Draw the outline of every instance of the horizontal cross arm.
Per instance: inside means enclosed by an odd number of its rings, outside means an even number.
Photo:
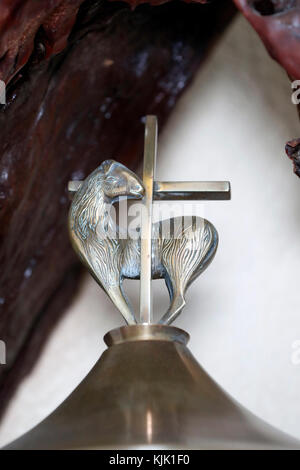
[[[154,184],[154,200],[168,201],[169,200],[230,200],[231,196],[231,190],[230,183],[226,181],[212,182],[164,182],[156,181]],[[77,190],[81,187],[82,181],[69,181],[68,188],[70,199],[71,199]]]
[[[154,200],[225,200],[229,200],[231,197],[231,190],[230,183],[226,181],[206,182],[186,182],[182,181],[176,182],[168,182],[156,181],[154,184]]]

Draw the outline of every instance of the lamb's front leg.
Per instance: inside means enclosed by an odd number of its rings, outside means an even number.
[[[123,247],[119,240],[107,238],[103,240],[97,240],[97,243],[92,242],[87,244],[88,254],[88,258],[90,262],[90,269],[91,273],[98,283],[107,294],[123,316],[128,324],[136,324],[136,320],[133,311],[127,298],[122,289],[122,282],[123,278],[122,273]]]
[[[112,301],[118,309],[126,321],[128,325],[136,324],[137,322],[128,300],[123,290],[122,285],[122,280],[120,279],[118,285],[109,286],[105,289],[108,295]]]

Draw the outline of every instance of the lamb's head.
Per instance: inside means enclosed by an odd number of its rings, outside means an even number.
[[[100,167],[103,173],[103,191],[106,198],[113,202],[117,200],[120,197],[124,197],[132,199],[139,199],[143,197],[145,189],[142,182],[135,174],[123,165],[113,160],[105,160]]]
[[[144,193],[144,188],[142,183],[137,176],[123,165],[112,160],[106,160],[84,180],[74,197],[71,205],[69,217],[69,228],[72,240],[77,237],[81,241],[86,240],[90,234],[95,234],[99,223],[103,223],[103,217],[106,219],[112,205],[120,197],[139,199],[143,197]]]

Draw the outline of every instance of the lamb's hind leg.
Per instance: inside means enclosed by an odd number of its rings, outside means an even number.
[[[177,317],[185,306],[184,289],[180,282],[176,282],[176,279],[170,279],[169,275],[166,275],[165,282],[168,289],[169,294],[170,298],[170,304],[168,309],[159,322],[159,324],[171,324]]]
[[[178,217],[170,220],[171,224],[171,229],[170,238],[163,239],[161,254],[162,264],[166,271],[166,282],[169,290],[171,302],[167,311],[161,319],[160,323],[168,324],[172,323],[181,312],[186,305],[185,298],[185,293],[191,277],[197,265],[199,249],[197,251],[198,244],[196,226],[196,218],[193,216],[191,220],[186,220],[182,217]]]

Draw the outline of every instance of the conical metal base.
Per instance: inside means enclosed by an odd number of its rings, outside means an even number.
[[[10,445],[6,449],[106,449],[110,448],[209,449],[242,449],[299,448],[299,443],[286,435],[277,431],[252,415],[227,395],[207,374],[196,361],[186,346],[189,337],[184,331],[174,327],[158,325],[134,325],[120,328],[112,331],[104,337],[108,347],[90,373],[68,398],[46,419],[34,429]]]

